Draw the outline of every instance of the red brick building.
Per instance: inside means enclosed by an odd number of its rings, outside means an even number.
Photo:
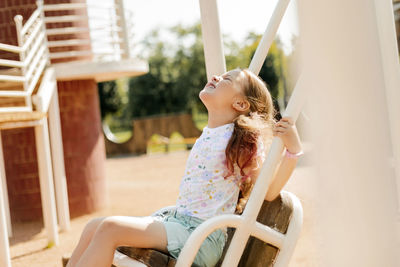
[[[70,212],[72,217],[95,211],[105,205],[107,201],[104,166],[105,162],[105,150],[100,115],[97,82],[115,79],[119,77],[139,75],[147,72],[148,68],[147,63],[130,58],[129,53],[128,35],[121,19],[113,22],[120,30],[114,30],[113,35],[119,37],[117,50],[114,45],[105,60],[96,60],[98,57],[92,47],[94,41],[91,35],[93,30],[89,23],[88,8],[84,0],[44,0],[44,15],[46,24],[48,45],[52,65],[55,69],[57,81],[64,153],[65,169],[67,181]],[[9,201],[12,221],[36,220],[40,219],[42,214],[34,133],[33,128],[2,130],[2,136]],[[15,30],[14,16],[18,14],[22,15],[25,22],[36,8],[36,0],[5,0],[0,2],[0,43],[16,45],[17,41]],[[116,0],[109,3],[120,7],[115,9],[124,11],[122,2]],[[13,59],[14,54],[1,53],[0,58],[7,59]]]

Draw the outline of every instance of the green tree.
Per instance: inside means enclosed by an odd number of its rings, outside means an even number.
[[[139,77],[132,78],[129,83],[129,101],[130,113],[132,117],[181,112],[191,112],[194,106],[201,108],[200,102],[198,99],[198,93],[205,83],[206,79],[203,51],[200,28],[200,24],[196,24],[190,27],[186,28],[179,25],[168,29],[168,33],[174,37],[176,42],[173,46],[162,40],[159,32],[153,31],[147,40],[145,47],[150,51],[148,59],[149,65],[149,73]]]
[[[166,33],[169,38],[174,38],[174,44],[166,42],[165,33],[158,31],[153,31],[146,39],[144,46],[147,50],[149,66],[149,73],[139,77],[131,78],[129,82],[129,112],[132,117],[138,117],[159,114],[182,112],[206,112],[205,107],[198,98],[198,94],[206,82],[206,73],[200,23],[188,27],[176,26],[168,29]],[[282,80],[286,66],[282,62],[285,57],[277,39],[272,45],[266,60],[259,74],[268,85],[269,90],[275,100],[283,95],[284,84]],[[227,65],[227,69],[232,69],[238,67],[247,68],[262,36],[250,32],[243,44],[239,44],[228,37],[224,37],[225,52]],[[278,108],[277,102],[275,101],[276,107]]]
[[[109,82],[104,82],[98,83],[98,89],[100,105],[101,114],[101,118],[103,119],[108,115],[110,115],[115,113],[120,110],[121,104],[122,102],[121,97],[118,91],[117,86],[115,81],[107,81]]]

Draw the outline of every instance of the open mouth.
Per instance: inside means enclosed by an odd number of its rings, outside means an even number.
[[[216,88],[215,84],[211,82],[207,83],[206,87],[210,87],[214,89]]]

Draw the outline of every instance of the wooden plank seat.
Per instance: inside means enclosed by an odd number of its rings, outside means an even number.
[[[272,228],[284,234],[286,233],[292,215],[293,209],[292,203],[287,195],[281,193],[273,202],[264,201],[262,207],[258,216],[257,221]],[[244,267],[267,266],[272,266],[279,251],[278,248],[250,236],[238,266]],[[176,259],[168,255],[153,249],[143,249],[128,247],[118,247],[116,250],[125,255],[150,267],[175,267]],[[224,249],[222,257],[216,266],[221,266],[224,257],[231,241],[234,232],[234,228],[228,228],[228,239]]]

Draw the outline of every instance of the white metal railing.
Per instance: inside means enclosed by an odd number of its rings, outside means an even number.
[[[191,265],[202,242],[213,230],[227,226],[236,228],[234,235],[225,256],[222,267],[237,266],[248,239],[252,235],[264,241],[278,247],[281,251],[273,266],[287,266],[300,232],[302,220],[301,211],[297,217],[296,222],[287,234],[283,235],[266,226],[260,225],[256,220],[266,194],[283,151],[283,141],[278,137],[274,137],[271,147],[242,215],[220,215],[205,221],[191,234],[182,250],[175,267],[183,267]],[[223,53],[222,39],[219,27],[218,9],[216,1],[199,0],[204,42],[204,51],[206,58],[207,77],[225,72],[225,59]],[[277,4],[262,39],[259,44],[250,64],[249,68],[253,73],[258,74],[267,55],[271,44],[290,0],[280,0]],[[295,122],[305,101],[307,94],[303,74],[298,81],[283,116],[290,116]],[[299,201],[296,206],[301,209]],[[214,65],[219,68],[208,67]],[[209,55],[216,55],[214,58]]]
[[[19,60],[0,59],[0,67],[5,68],[1,71],[0,78],[0,97],[5,98],[23,98],[25,105],[13,107],[0,107],[0,112],[11,112],[32,111],[32,103],[31,96],[38,83],[40,78],[44,71],[49,61],[44,24],[41,18],[41,7],[37,8],[23,26],[22,21],[23,19],[21,15],[14,16],[16,27],[18,46],[0,43],[0,51],[18,54]]]
[[[122,0],[116,0],[112,1],[108,1],[107,5],[100,3],[103,5],[95,4],[78,3],[62,4],[47,4],[43,6],[44,20],[46,24],[53,24],[46,31],[48,39],[48,48],[68,47],[68,51],[58,52],[50,52],[50,59],[66,59],[78,56],[85,56],[92,57],[94,61],[118,60],[130,57],[130,52],[131,48],[129,40],[131,37],[129,30],[131,23],[125,19],[131,15],[130,11],[124,9]],[[82,22],[80,26],[68,27],[57,27],[57,23],[64,23],[67,22]],[[78,15],[74,14],[68,15],[48,15],[52,11],[75,11]],[[58,40],[53,40],[52,36],[62,35],[68,39]],[[78,35],[81,33],[88,33],[88,36]],[[68,34],[72,34],[69,36],[75,36],[68,38]],[[82,46],[87,46],[83,50]]]

